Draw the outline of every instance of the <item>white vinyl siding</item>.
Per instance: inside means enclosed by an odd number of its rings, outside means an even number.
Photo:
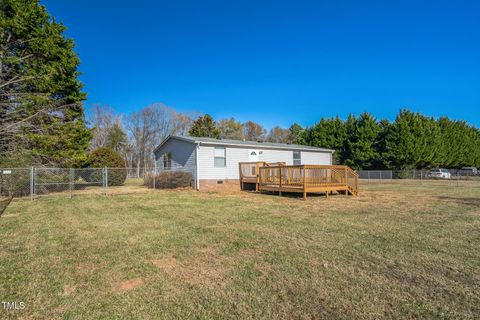
[[[249,162],[249,153],[251,149],[247,147],[235,147],[225,146],[225,167],[215,167],[215,146],[211,145],[200,145],[198,158],[199,166],[199,179],[239,179],[239,162]],[[288,165],[293,165],[293,150],[270,149],[262,148],[258,148],[259,156],[259,161],[272,162],[284,162]],[[331,154],[328,152],[319,152],[301,151],[302,164],[316,164],[331,165]]]
[[[225,167],[215,167],[214,159],[215,151],[215,146],[200,145],[198,158],[199,166],[199,179],[239,179],[239,162],[249,162],[248,153],[248,149],[225,146]]]
[[[297,150],[289,150],[267,149],[260,149],[260,157],[259,161],[272,162],[285,162],[286,165],[293,165],[293,152]],[[301,152],[301,164],[332,165],[332,153],[328,152],[299,151]]]
[[[301,151],[301,158],[302,164],[308,164],[327,165],[332,165],[332,154],[328,152],[319,152]]]
[[[259,149],[260,154],[259,157],[259,161],[267,162],[271,163],[278,162],[285,162],[286,165],[292,165],[293,163],[293,159],[292,150],[267,149]]]

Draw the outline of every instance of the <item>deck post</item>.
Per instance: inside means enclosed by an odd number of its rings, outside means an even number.
[[[279,166],[279,171],[280,175],[279,180],[279,196],[283,195],[282,194],[282,166]]]
[[[244,188],[243,187],[243,182],[242,167],[242,163],[239,163],[239,181],[241,190],[242,192]]]
[[[260,163],[256,162],[255,166],[256,170],[255,168],[256,178],[256,191],[259,191],[259,164]]]
[[[303,196],[304,200],[308,199],[307,198],[307,186],[306,171],[306,167],[307,166],[303,165],[303,191],[304,189]]]

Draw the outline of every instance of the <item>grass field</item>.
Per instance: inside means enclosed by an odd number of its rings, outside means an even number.
[[[111,196],[48,197],[34,201],[14,200],[0,218],[0,300],[24,302],[26,309],[13,311],[0,310],[0,317],[39,318],[283,318],[480,318],[480,183],[411,182],[363,185],[360,197],[310,197],[306,202],[298,198],[250,193],[215,194],[190,191],[159,191]]]

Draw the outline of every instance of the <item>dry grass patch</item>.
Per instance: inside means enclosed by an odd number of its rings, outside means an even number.
[[[156,318],[160,315],[165,318],[306,318],[477,318],[480,313],[480,205],[480,184],[451,182],[419,183],[362,184],[360,197],[336,196],[313,196],[304,201],[296,195],[284,196],[243,192],[219,193],[201,193],[190,190],[157,190],[146,193],[110,196],[49,197],[34,202],[14,200],[0,219],[0,297],[7,301],[25,301],[27,309],[0,314],[1,318]]]
[[[193,285],[200,285],[210,287],[220,286],[225,280],[225,269],[220,262],[220,258],[217,249],[213,247],[204,247],[197,249],[194,255],[180,262],[174,255],[159,259],[152,259],[150,262],[164,272],[173,279],[182,283]]]
[[[157,267],[163,270],[169,271],[174,270],[178,268],[179,264],[176,258],[174,257],[166,257],[168,258],[159,259],[155,259],[151,260],[151,263]]]
[[[136,278],[118,283],[113,285],[113,291],[119,293],[129,291],[137,288],[141,286],[145,283],[143,279],[141,278]]]

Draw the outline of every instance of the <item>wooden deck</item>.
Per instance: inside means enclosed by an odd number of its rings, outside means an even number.
[[[270,191],[277,192],[281,195],[282,192],[294,192],[303,193],[303,198],[307,198],[308,193],[324,193],[328,196],[332,192],[338,192],[353,195],[358,195],[359,190],[358,179],[358,174],[348,166],[330,165],[283,165],[267,164],[258,162],[252,163],[240,163],[240,179],[241,189],[244,190],[247,183],[254,183],[256,191]]]
[[[259,192],[259,171],[260,167],[266,167],[284,165],[286,164],[282,162],[277,163],[257,162],[240,162],[239,165],[240,174],[239,172],[241,190],[245,189],[246,184],[255,184],[255,190]]]

